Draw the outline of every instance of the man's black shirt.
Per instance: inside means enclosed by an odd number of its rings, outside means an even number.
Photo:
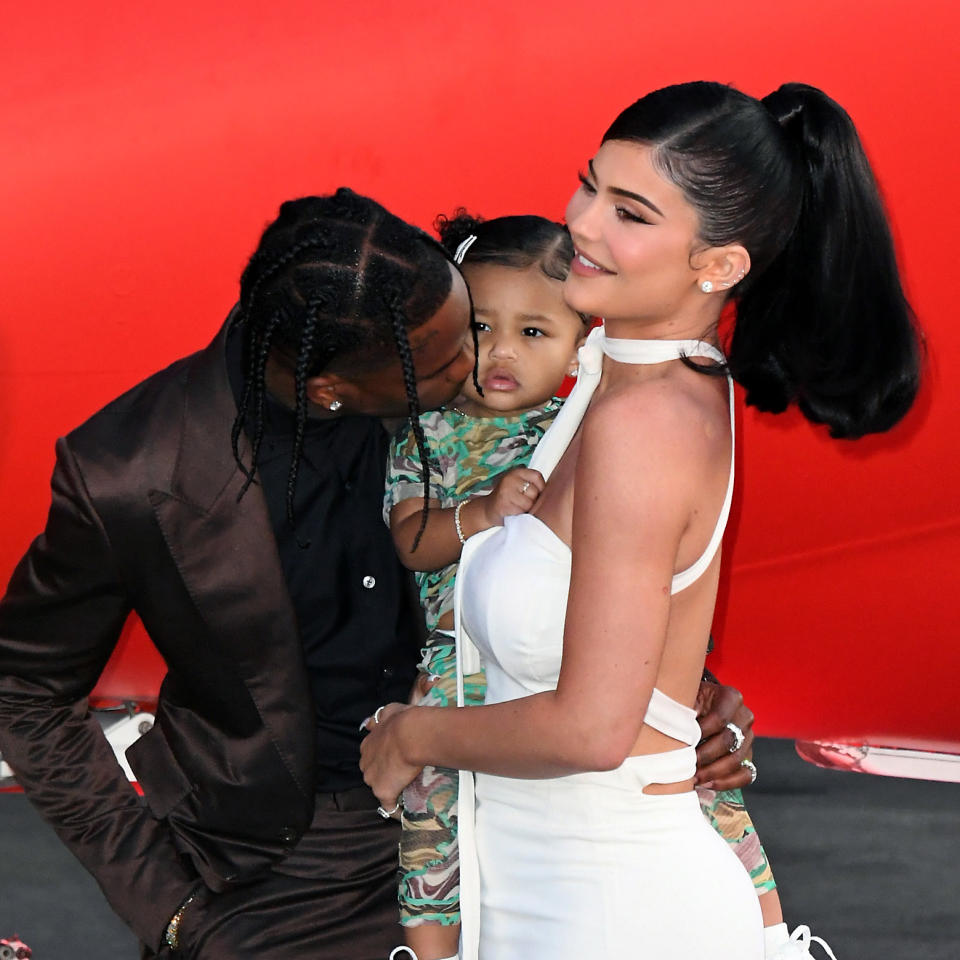
[[[328,420],[308,419],[295,494],[295,527],[291,528],[286,515],[287,484],[295,431],[294,411],[268,397],[257,474],[268,508],[280,559],[299,627],[316,708],[317,726],[318,791],[338,791],[361,785],[358,725],[382,703],[406,700],[414,677],[422,621],[407,571],[399,564],[390,533],[382,519],[385,468],[389,438],[380,421],[369,417],[345,417]],[[227,358],[231,384],[238,403],[242,387],[242,345],[239,330],[228,337]]]

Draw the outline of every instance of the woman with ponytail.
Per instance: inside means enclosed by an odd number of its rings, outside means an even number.
[[[741,280],[713,291],[716,300],[735,299],[738,316],[727,352],[728,371],[746,390],[748,404],[779,414],[794,402],[810,421],[827,424],[832,437],[851,439],[891,428],[912,405],[919,379],[917,336],[901,286],[889,227],[874,177],[850,117],[837,103],[815,87],[791,82],[759,101],[718,83],[689,83],[654,92],[625,110],[613,123],[602,140],[650,146],[656,170],[682,191],[697,214],[699,246],[719,248],[735,242],[746,249],[750,262]]]
[[[611,125],[567,209],[575,252],[563,295],[572,309],[605,318],[581,351],[579,383],[529,462],[547,481],[533,509],[467,541],[458,572],[458,649],[463,673],[476,669],[478,648],[488,681],[485,706],[455,712],[390,706],[362,747],[366,780],[390,806],[425,763],[468,769],[460,788],[463,956],[515,960],[610,960],[626,956],[760,960],[765,951],[758,901],[737,859],[702,817],[692,785],[698,729],[693,709],[714,611],[722,537],[733,490],[733,379],[744,385],[749,403],[775,413],[795,403],[807,418],[843,439],[889,429],[909,410],[918,386],[918,338],[902,291],[881,200],[853,124],[841,107],[816,88],[789,83],[760,102],[720,83],[690,83],[655,91],[627,108]],[[717,324],[731,299],[738,313],[730,343],[720,344]]]

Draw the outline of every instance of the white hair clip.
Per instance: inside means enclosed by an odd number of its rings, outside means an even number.
[[[468,250],[477,239],[477,235],[471,234],[459,244],[453,256],[454,262],[459,265],[462,263]]]

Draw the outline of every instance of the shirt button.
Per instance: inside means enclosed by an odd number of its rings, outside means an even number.
[[[280,838],[283,844],[288,845],[292,845],[297,839],[297,833],[292,827],[283,827],[280,832]]]
[[[362,582],[363,587],[367,589],[371,589],[375,587],[376,583],[376,578],[370,575],[368,575],[363,577]]]

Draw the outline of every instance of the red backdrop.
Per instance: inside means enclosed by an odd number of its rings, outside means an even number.
[[[847,107],[857,122],[887,197],[910,295],[927,334],[930,358],[922,401],[892,435],[849,445],[831,441],[797,417],[742,416],[739,490],[716,626],[715,670],[744,689],[766,734],[960,744],[960,719],[947,689],[960,670],[960,647],[955,641],[960,466],[951,451],[960,404],[949,357],[957,351],[955,235],[959,212],[953,171],[958,148],[956,42],[960,13],[951,0],[875,0],[868,6],[811,0],[802,6],[747,0],[728,7],[704,0],[672,4],[491,0],[477,7],[412,0],[355,4],[170,1],[157,6],[111,2],[89,5],[40,0],[5,19],[0,36],[0,120],[2,209],[0,329],[0,576],[4,581],[44,519],[54,440],[129,385],[212,337],[235,296],[237,278],[262,229],[284,198],[349,184],[422,225],[460,203],[488,216],[525,211],[560,217],[581,166],[618,110],[650,88],[685,79],[718,79],[760,96],[787,79],[818,84]]]

